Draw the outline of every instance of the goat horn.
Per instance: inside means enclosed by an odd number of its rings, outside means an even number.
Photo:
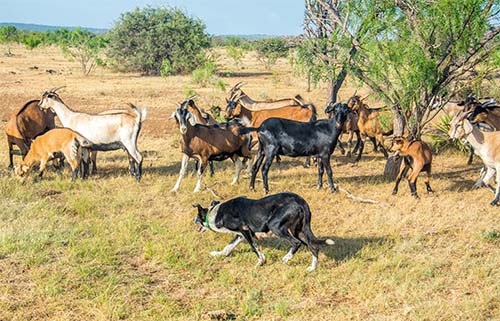
[[[239,82],[233,86],[232,91],[239,89],[245,84],[243,83],[245,82],[241,81]]]
[[[191,96],[187,98],[186,97],[186,101],[188,101],[193,99],[199,96],[197,95],[199,94],[195,94]]]
[[[365,96],[366,97],[361,98],[361,101],[363,101],[370,96],[371,93],[370,93]]]
[[[54,93],[58,90],[67,87],[65,85],[63,86],[57,87],[51,90],[51,92],[55,92]]]

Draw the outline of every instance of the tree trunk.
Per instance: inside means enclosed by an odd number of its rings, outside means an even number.
[[[403,159],[402,157],[398,157],[390,156],[387,160],[384,170],[384,176],[387,180],[391,181],[395,180],[399,172],[400,166]],[[399,105],[395,105],[392,110],[394,115],[393,126],[393,131],[394,137],[403,136],[404,134],[406,123],[405,119],[402,113],[401,107]]]
[[[335,80],[332,80],[329,92],[329,96],[327,99],[327,104],[331,102],[334,103],[336,102],[338,97],[338,93],[347,75],[347,71],[345,66],[344,66],[338,76]]]

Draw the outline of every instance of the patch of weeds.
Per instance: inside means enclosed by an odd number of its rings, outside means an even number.
[[[248,291],[246,299],[243,304],[243,311],[245,315],[245,316],[252,317],[257,317],[261,315],[262,313],[262,302],[263,295],[262,291],[253,289],[249,290],[251,291]]]
[[[500,242],[500,231],[498,230],[493,230],[489,231],[483,231],[482,235],[483,239],[489,242]]]
[[[289,316],[291,312],[290,309],[291,305],[289,301],[287,300],[283,300],[278,302],[274,305],[274,310],[280,317],[285,318]]]

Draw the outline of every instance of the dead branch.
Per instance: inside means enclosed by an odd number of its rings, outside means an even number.
[[[215,191],[214,192],[213,187],[214,187],[219,183],[216,183],[214,184],[210,186],[209,186],[205,184],[204,183],[204,188],[210,192],[211,192],[213,196],[222,200],[226,199],[220,195]]]
[[[361,197],[353,194],[346,189],[338,185],[337,184],[337,188],[342,192],[345,193],[348,198],[355,200],[362,203],[376,204],[381,206],[384,207],[388,207],[391,205],[387,203]]]

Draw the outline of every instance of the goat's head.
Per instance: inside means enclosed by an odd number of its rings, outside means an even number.
[[[335,116],[333,117],[335,120],[337,127],[338,128],[342,128],[344,124],[347,119],[350,109],[347,104],[339,102],[338,102],[334,104],[332,112]]]
[[[225,115],[226,120],[230,120],[239,117],[241,114],[241,102],[240,104],[239,100],[228,100],[226,99],[227,104],[225,113],[224,117]]]
[[[358,95],[354,95],[348,99],[347,104],[348,108],[349,108],[354,111],[358,111],[362,103],[362,100],[360,96]]]
[[[233,86],[229,92],[229,98],[227,99],[231,100],[235,98],[235,97],[239,95],[244,94],[241,88],[244,84],[243,82],[238,82]]]
[[[47,109],[52,108],[55,102],[63,103],[62,99],[60,97],[56,91],[60,89],[65,87],[66,86],[62,86],[57,88],[53,88],[49,90],[44,92],[41,99],[39,103],[39,107],[42,109]]]
[[[401,151],[406,149],[408,147],[409,143],[406,137],[400,136],[393,138],[392,143],[390,149],[390,151],[395,152]]]
[[[470,111],[468,112],[462,112],[458,114],[454,117],[450,123],[450,128],[448,134],[450,138],[454,140],[463,138],[468,135],[473,131],[473,126],[468,118],[472,112]]]
[[[191,126],[194,126],[197,122],[195,115],[186,109],[181,106],[174,111],[170,117],[170,119],[175,119],[179,127],[181,134],[186,134],[187,130],[187,126],[188,122]]]

